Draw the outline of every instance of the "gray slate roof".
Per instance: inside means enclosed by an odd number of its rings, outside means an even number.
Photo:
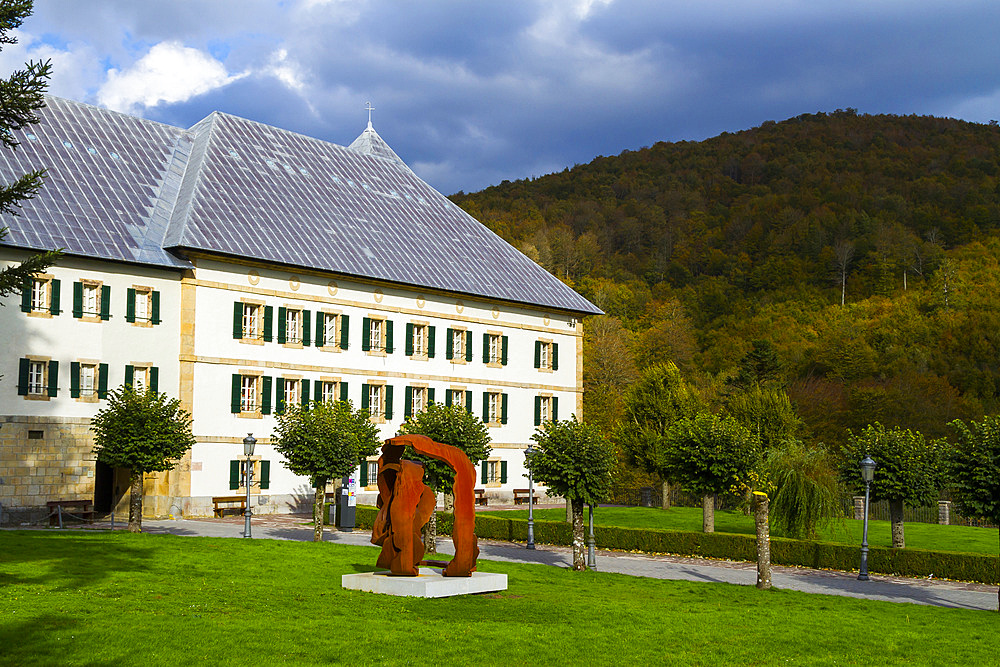
[[[167,267],[188,267],[183,250],[198,250],[403,284],[581,313],[600,313],[595,307],[417,177],[370,126],[348,148],[218,112],[186,130],[51,96],[38,124],[20,133],[17,151],[0,151],[0,181],[9,182],[30,169],[48,167],[48,178],[39,196],[25,203],[18,217],[4,216],[1,223],[11,229],[3,244],[32,249],[65,248],[67,253]]]

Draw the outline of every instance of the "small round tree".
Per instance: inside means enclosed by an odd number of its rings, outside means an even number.
[[[489,456],[492,451],[488,429],[480,419],[460,406],[446,406],[432,401],[425,409],[410,416],[400,427],[398,434],[416,434],[423,435],[437,442],[455,447],[463,451],[474,466]],[[424,481],[435,493],[442,492],[450,495],[454,482],[454,472],[451,467],[442,461],[420,454],[408,446],[404,451],[403,458],[420,462],[424,467]],[[436,512],[432,514],[423,531],[425,550],[429,553],[436,553]]]
[[[325,489],[328,481],[348,475],[358,464],[377,451],[380,444],[377,427],[371,422],[369,410],[355,410],[349,401],[317,402],[305,407],[296,404],[288,405],[283,414],[277,416],[277,422],[272,438],[275,449],[285,457],[284,466],[296,474],[308,476],[315,490],[313,509],[314,527],[314,541],[322,541],[325,498]]]
[[[903,511],[905,506],[916,507],[931,504],[937,500],[942,478],[942,466],[943,440],[927,440],[920,432],[897,428],[887,429],[877,422],[856,435],[848,430],[848,442],[843,448],[843,459],[841,467],[841,482],[858,494],[864,490],[860,469],[860,461],[867,453],[877,463],[870,488],[871,498],[875,501],[885,500],[889,502],[892,544],[892,548],[905,548]]]
[[[987,416],[980,422],[971,422],[967,425],[959,419],[948,424],[956,432],[956,441],[947,454],[946,460],[953,496],[958,510],[963,516],[987,518],[995,525],[1000,525],[1000,416]],[[1000,589],[998,589],[998,603],[1000,603]]]
[[[131,469],[130,483],[129,532],[141,532],[143,474],[171,470],[177,462],[195,443],[191,428],[191,415],[181,408],[179,399],[169,399],[166,394],[156,393],[151,390],[139,391],[124,385],[109,393],[107,406],[98,412],[91,424],[95,442],[94,452],[99,460],[111,466]]]
[[[532,437],[538,446],[526,462],[535,479],[544,484],[552,491],[570,500],[572,511],[573,541],[573,570],[585,570],[583,512],[584,504],[596,504],[606,499],[610,492],[615,461],[614,449],[598,428],[578,421],[574,416],[568,420],[545,423],[538,427]]]
[[[667,433],[663,454],[662,465],[672,479],[676,480],[687,490],[703,497],[703,532],[714,532],[714,495],[719,493],[748,491],[753,489],[761,461],[759,441],[756,436],[730,416],[720,417],[714,414],[704,412],[677,421]]]

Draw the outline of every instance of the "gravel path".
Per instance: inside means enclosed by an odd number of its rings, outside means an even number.
[[[905,602],[946,607],[995,611],[997,607],[997,587],[983,584],[873,575],[869,582],[858,581],[856,574],[787,567],[773,566],[772,581],[776,588],[895,602]],[[751,563],[668,556],[657,556],[605,551],[598,551],[596,555],[597,570],[651,578],[753,585],[756,580],[756,565]],[[532,551],[522,545],[480,540],[480,559],[570,567],[571,548],[541,545]],[[222,519],[143,520],[143,532],[192,536],[241,537],[244,523],[240,516]],[[310,540],[312,536],[311,517],[303,515],[270,515],[253,518],[253,538],[264,539]],[[324,534],[327,542],[370,546],[370,533],[359,531],[348,533],[327,530]],[[440,553],[453,554],[451,539],[442,536],[438,542]]]

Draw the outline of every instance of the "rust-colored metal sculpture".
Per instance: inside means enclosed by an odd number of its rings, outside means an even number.
[[[479,550],[474,530],[475,518],[474,493],[475,469],[464,452],[455,447],[436,442],[425,436],[408,434],[385,440],[379,460],[377,481],[379,492],[377,504],[379,511],[373,526],[371,542],[383,548],[376,564],[399,576],[416,576],[420,565],[443,566],[443,576],[470,576],[475,571]],[[434,511],[435,494],[423,481],[423,467],[415,462],[402,459],[402,454],[407,444],[420,453],[445,462],[455,471],[453,490],[454,500],[454,523],[452,534],[455,550],[454,558],[447,562],[423,560],[424,551],[421,530]]]

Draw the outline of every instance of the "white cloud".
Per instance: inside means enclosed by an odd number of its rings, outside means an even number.
[[[69,42],[63,50],[43,42],[36,36],[20,30],[13,30],[9,35],[17,40],[16,44],[5,45],[0,55],[0,72],[8,73],[18,69],[23,69],[26,62],[52,60],[52,74],[49,81],[49,92],[54,95],[79,100],[86,99],[103,79],[104,74],[94,50],[91,46],[78,42]]]
[[[97,93],[98,102],[110,108],[128,113],[136,113],[139,107],[154,107],[162,103],[174,103],[183,102],[196,96],[225,86],[247,75],[247,72],[230,75],[223,64],[205,52],[185,46],[175,41],[158,43],[144,56],[124,71],[109,69],[107,80]]]

